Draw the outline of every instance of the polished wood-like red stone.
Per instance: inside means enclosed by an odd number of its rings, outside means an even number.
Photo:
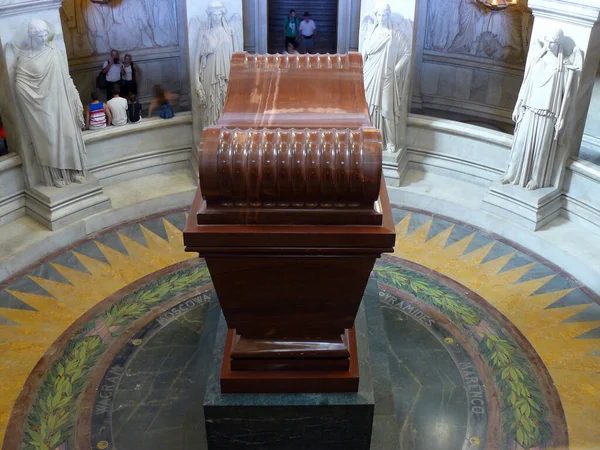
[[[349,362],[348,370],[279,370],[275,364],[271,370],[253,371],[232,370],[231,365],[232,361],[230,352],[236,331],[231,329],[228,332],[221,372],[221,393],[278,393],[337,392],[358,392],[359,380],[359,366],[355,330],[353,326],[348,332]]]
[[[204,130],[200,146],[200,183],[206,195],[198,188],[184,233],[185,249],[205,257],[229,330],[222,367],[221,382],[222,392],[345,392],[358,390],[358,365],[354,321],[374,263],[382,253],[394,251],[395,230],[381,167],[382,133],[371,126],[364,92],[361,55],[353,53],[346,55],[277,56],[237,54],[233,56],[227,97],[219,123]]]

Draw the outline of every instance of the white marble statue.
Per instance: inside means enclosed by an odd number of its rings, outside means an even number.
[[[388,3],[378,3],[375,8],[374,17],[366,16],[363,20],[361,27],[361,34],[360,51],[363,57],[365,92],[372,124],[382,131],[386,151],[398,152],[402,146],[402,129],[401,125],[402,117],[407,114],[411,78],[412,22],[403,18],[402,23],[392,23],[391,16],[392,12]]]
[[[49,186],[62,187],[72,182],[83,183],[85,166],[85,148],[81,130],[84,125],[83,118],[83,108],[77,91],[70,76],[66,57],[52,42],[52,35],[49,25],[41,20],[32,20],[27,28],[31,46],[24,50],[20,49],[13,43],[7,45],[7,51],[17,58],[14,64],[14,89],[23,120],[23,125],[28,135],[40,167],[44,183]]]
[[[200,23],[199,27],[194,64],[195,90],[199,99],[198,106],[202,108],[202,127],[214,125],[218,119],[224,104],[229,76],[231,56],[235,52],[242,51],[242,26],[241,17],[234,13],[228,21],[226,17],[227,11],[222,1],[216,0],[210,0],[206,11],[208,18],[207,23]]]
[[[551,186],[554,164],[559,157],[557,150],[559,139],[564,129],[572,94],[577,84],[582,65],[582,55],[580,49],[574,48],[569,56],[564,54],[565,37],[562,30],[558,29],[549,33],[539,43],[542,49],[531,58],[527,65],[524,78],[513,114],[516,125],[508,170],[500,181],[504,184],[512,184],[521,186],[531,190]]]
[[[459,7],[462,0],[449,0],[437,1],[431,0],[428,3],[427,20],[427,30],[425,40],[425,48],[440,51],[447,50],[452,44],[460,30],[460,24]]]

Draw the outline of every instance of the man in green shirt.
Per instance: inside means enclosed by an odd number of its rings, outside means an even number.
[[[287,49],[288,43],[293,43],[296,47],[296,42],[299,31],[300,20],[296,18],[296,14],[294,9],[290,9],[289,16],[287,16],[284,21],[284,28],[285,44],[284,48]]]

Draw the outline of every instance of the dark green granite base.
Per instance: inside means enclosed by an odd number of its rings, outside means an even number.
[[[224,319],[220,319],[216,340],[214,361],[219,361],[211,369],[205,394],[204,409],[208,450],[280,449],[291,450],[301,449],[320,450],[366,450],[370,448],[374,409],[374,395],[370,364],[365,314],[361,307],[355,323],[360,366],[360,381],[358,393],[328,394],[220,394],[219,376],[227,329]]]

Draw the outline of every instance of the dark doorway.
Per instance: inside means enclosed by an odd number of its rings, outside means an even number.
[[[303,13],[306,11],[310,12],[311,19],[315,21],[317,28],[316,52],[321,53],[337,53],[337,24],[338,0],[269,0],[268,5],[268,53],[282,53],[284,50],[284,36],[283,29],[286,16],[288,16],[290,9],[295,9],[297,18],[303,21]]]

